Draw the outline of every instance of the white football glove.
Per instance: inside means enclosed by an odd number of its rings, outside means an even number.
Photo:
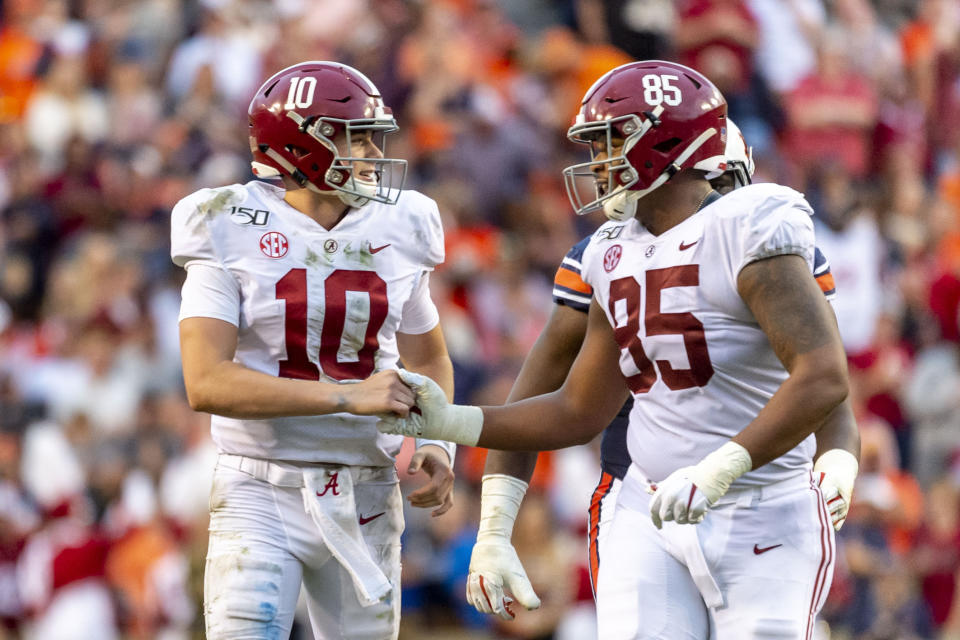
[[[381,415],[377,427],[382,432],[435,440],[443,440],[469,446],[475,446],[482,430],[483,414],[480,407],[450,404],[447,400],[446,394],[435,381],[428,377],[401,369],[398,372],[400,379],[415,392],[417,398],[415,407],[405,419],[394,415]]]
[[[473,548],[466,587],[466,600],[482,613],[495,613],[505,620],[512,620],[516,616],[510,608],[513,599],[504,593],[505,585],[519,603],[529,610],[540,607],[540,602],[511,543],[511,537],[516,515],[528,484],[512,476],[500,474],[483,475],[480,524],[476,543]]]
[[[852,493],[859,467],[859,463],[854,455],[844,449],[831,449],[820,456],[814,465],[814,475],[820,488],[831,518],[834,529],[838,532],[845,521],[849,509]]]
[[[707,509],[728,491],[731,483],[752,468],[752,460],[746,449],[733,441],[729,441],[709,454],[696,465],[681,468],[673,472],[663,481],[658,483],[650,504],[651,517],[655,526],[659,529],[664,521],[674,521],[679,524],[696,524],[702,521]]]

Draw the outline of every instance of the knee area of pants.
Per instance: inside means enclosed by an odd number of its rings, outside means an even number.
[[[208,638],[238,640],[249,638],[256,638],[272,640],[281,638],[283,630],[276,622],[280,600],[282,570],[281,563],[243,553],[230,553],[209,558],[206,567],[209,588],[205,611]]]

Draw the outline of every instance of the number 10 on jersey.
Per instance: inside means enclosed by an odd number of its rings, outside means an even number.
[[[375,370],[375,355],[379,347],[378,334],[388,314],[387,284],[375,271],[348,270],[338,269],[329,274],[324,281],[323,320],[317,362],[326,376],[339,380],[368,378]],[[287,272],[276,284],[276,298],[285,301],[285,338],[287,358],[280,361],[278,375],[282,377],[312,380],[319,380],[319,370],[317,364],[310,360],[307,348],[308,310],[311,303],[308,299],[307,269],[295,268]],[[369,313],[363,338],[357,349],[357,361],[340,362],[338,356],[344,336],[348,291],[368,294],[369,302]]]

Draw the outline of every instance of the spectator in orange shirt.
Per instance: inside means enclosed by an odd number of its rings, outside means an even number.
[[[43,57],[44,47],[30,35],[30,22],[33,12],[38,9],[29,2],[4,2],[0,33],[0,123],[15,122],[23,116],[27,104],[32,93]]]

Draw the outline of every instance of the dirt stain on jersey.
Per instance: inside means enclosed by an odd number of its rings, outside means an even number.
[[[426,247],[430,246],[429,240],[423,229],[419,227],[416,227],[413,232],[414,241],[413,245]]]
[[[344,256],[362,266],[369,267],[373,267],[373,257],[369,250],[370,243],[360,243],[360,250],[355,249],[352,242],[349,242],[344,245],[343,250]]]
[[[201,231],[208,220],[227,210],[228,205],[238,203],[242,200],[239,193],[232,189],[224,188],[222,189],[208,189],[213,195],[205,201],[199,203],[186,220],[185,225],[190,231],[196,233]]]
[[[359,351],[364,345],[366,328],[369,321],[369,302],[366,296],[347,295],[346,300],[346,307],[345,312],[346,320],[340,346],[339,355],[346,359],[354,359]]]
[[[308,268],[325,267],[331,266],[333,261],[332,255],[325,252],[318,253],[309,247],[307,247],[304,263]]]
[[[197,208],[198,212],[205,216],[214,216],[227,210],[228,205],[234,204],[239,202],[239,195],[235,190],[228,188],[215,190],[213,197],[199,204]]]

